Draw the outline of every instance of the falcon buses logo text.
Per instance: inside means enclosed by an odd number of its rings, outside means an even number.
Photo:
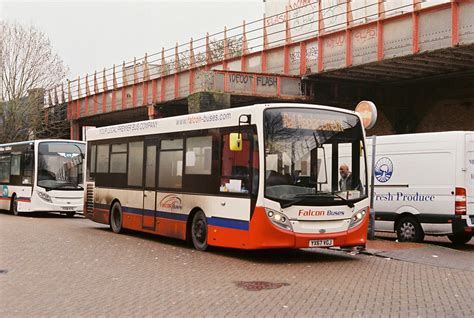
[[[182,203],[181,198],[180,198],[173,194],[172,194],[164,197],[159,203],[159,205],[161,208],[173,210],[181,210],[182,208]]]
[[[344,212],[342,211],[338,211],[326,210],[328,211],[320,210],[315,210],[307,209],[309,210],[300,209],[298,213],[298,216],[340,216],[344,215]]]

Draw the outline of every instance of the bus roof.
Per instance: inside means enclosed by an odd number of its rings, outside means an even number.
[[[217,127],[230,127],[237,126],[239,122],[239,116],[243,114],[249,114],[253,116],[252,123],[260,116],[262,116],[263,110],[270,108],[309,108],[340,112],[357,115],[354,111],[328,106],[311,104],[291,103],[275,103],[271,104],[258,104],[247,106],[184,115],[122,124],[93,128],[87,130],[87,141],[95,140],[110,139],[124,137],[130,137],[160,133],[166,133],[202,129],[209,129]]]
[[[67,142],[82,143],[84,144],[86,142],[76,140],[62,139],[37,139],[33,140],[23,141],[10,143],[0,144],[0,146],[4,147],[7,146],[13,146],[25,144],[31,144],[41,142]]]

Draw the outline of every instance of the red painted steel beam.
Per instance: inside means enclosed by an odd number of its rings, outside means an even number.
[[[306,66],[307,62],[306,49],[306,43],[307,42],[304,41],[300,42],[300,75],[302,75],[306,74]]]
[[[121,91],[122,95],[121,106],[122,110],[125,110],[126,108],[126,87],[124,86],[123,85]]]
[[[106,95],[105,90],[102,94],[102,113],[106,113]]]
[[[317,69],[318,73],[322,72],[324,68],[323,65],[323,39],[322,35],[324,28],[324,24],[322,10],[322,0],[318,0],[318,37],[317,35],[318,41],[318,65]]]
[[[144,81],[142,84],[142,89],[143,99],[142,105],[148,105],[148,81]]]
[[[378,9],[377,30],[377,60],[379,61],[383,60],[384,54],[384,45],[383,28],[383,24],[382,20],[383,20],[385,16],[384,11],[384,7],[383,0],[378,0],[378,4],[377,9]]]
[[[154,105],[157,101],[157,81],[158,80],[154,79],[152,81],[152,102]]]
[[[133,84],[132,87],[132,108],[136,107],[137,105],[137,84]]]
[[[95,93],[93,96],[93,113],[94,115],[97,114],[97,107],[98,103],[97,100],[97,96]]]
[[[111,109],[113,113],[116,109],[116,89],[114,89],[113,88],[112,93],[111,108]]]
[[[266,27],[266,17],[264,13],[263,18],[263,47],[261,53],[261,69],[262,73],[265,73],[267,70],[267,59],[268,41],[268,37]]]
[[[166,77],[161,77],[160,82],[161,86],[160,97],[160,101],[163,102],[164,102],[165,98],[165,83]]]
[[[454,47],[459,45],[459,6],[458,1],[454,0],[452,0],[451,3],[451,8],[452,28],[452,38],[451,45]]]
[[[412,34],[412,50],[413,54],[415,54],[419,52],[419,12],[418,12],[420,8],[419,0],[413,0],[412,24],[412,29],[413,27]]]
[[[350,28],[352,24],[352,20],[351,5],[350,1],[346,1],[346,28],[345,32],[346,52],[346,65],[347,67],[352,65],[352,33]]]

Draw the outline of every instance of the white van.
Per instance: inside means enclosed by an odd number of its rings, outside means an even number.
[[[472,237],[474,229],[474,131],[456,131],[454,132],[424,133],[384,136],[376,137],[375,182],[374,210],[375,214],[375,231],[383,231],[396,232],[399,240],[419,242],[423,241],[424,235],[446,235],[454,244],[463,244],[469,241]],[[371,155],[372,145],[372,138],[368,137],[366,145],[367,150]],[[371,156],[367,164],[371,166],[372,161]]]

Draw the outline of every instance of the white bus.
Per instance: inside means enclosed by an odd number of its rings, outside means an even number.
[[[375,178],[375,186],[374,209],[376,217],[375,230],[396,232],[398,237],[399,241],[423,241],[424,235],[446,235],[454,244],[464,244],[472,238],[474,230],[474,131],[451,131],[444,132],[409,134],[376,137]],[[367,142],[369,150],[373,141],[369,138]]]
[[[83,160],[85,156],[85,142],[66,140],[32,140],[28,141],[5,144],[0,144],[0,185],[2,192],[0,199],[0,209],[8,210],[15,215],[25,212],[59,212],[71,217],[78,212],[82,212],[83,206]]]
[[[265,104],[98,128],[87,130],[87,158],[86,189],[84,215],[95,222],[108,224],[115,233],[130,229],[186,240],[199,250],[205,250],[209,245],[245,249],[332,247],[356,248],[365,246],[368,223],[367,171],[363,129],[360,118],[355,112],[324,106],[301,104]],[[353,183],[342,192],[339,188],[339,166],[344,163],[351,168]]]

